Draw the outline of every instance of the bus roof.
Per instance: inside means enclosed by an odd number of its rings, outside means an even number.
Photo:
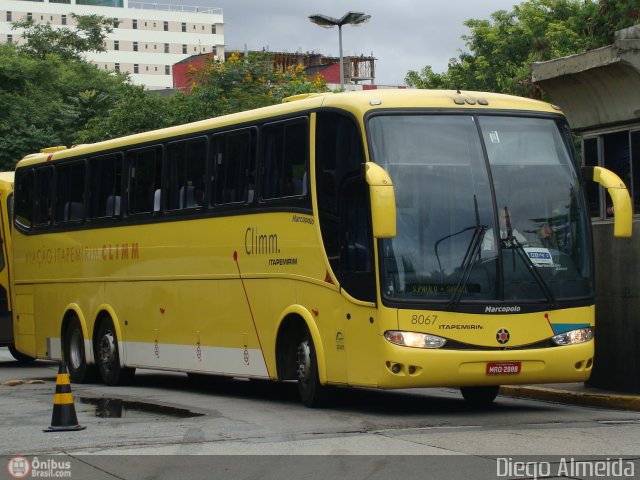
[[[555,113],[560,113],[558,108],[542,101],[508,95],[481,92],[445,90],[395,89],[381,89],[353,92],[301,95],[291,97],[281,104],[246,111],[167,128],[125,136],[92,144],[77,145],[70,148],[56,147],[45,149],[39,153],[27,155],[18,163],[17,168],[52,160],[91,154],[97,152],[141,144],[178,136],[197,133],[239,124],[326,107],[339,108],[349,111],[360,118],[369,111],[387,109],[434,109],[463,110],[467,109],[482,110],[510,110]]]

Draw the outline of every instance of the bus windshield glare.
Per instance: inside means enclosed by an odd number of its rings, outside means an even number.
[[[570,145],[571,139],[564,121],[550,117],[432,114],[373,115],[368,123],[373,160],[386,169],[394,183],[397,208],[397,237],[381,240],[382,294],[386,301],[443,303],[453,307],[458,304],[497,302],[537,303],[541,307],[563,301],[586,302],[593,298],[588,219]]]

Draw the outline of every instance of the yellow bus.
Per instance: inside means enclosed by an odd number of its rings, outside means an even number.
[[[10,352],[14,358],[20,362],[27,363],[34,360],[32,357],[25,355],[16,349],[14,345],[13,325],[11,301],[11,296],[12,286],[10,282],[10,272],[12,268],[11,239],[11,219],[13,199],[14,172],[0,172],[0,347],[8,347]]]
[[[389,389],[443,386],[460,387],[466,400],[492,402],[501,384],[586,381],[593,364],[594,300],[591,234],[580,172],[567,122],[557,108],[542,102],[496,94],[448,91],[389,90],[300,96],[278,105],[89,145],[51,148],[20,160],[15,173],[14,276],[15,341],[20,352],[39,358],[66,358],[73,382],[83,382],[97,370],[108,385],[123,383],[138,368],[297,382],[301,400],[308,407],[324,403],[335,385]],[[631,235],[630,197],[621,181],[610,172],[595,167],[587,174],[609,189],[616,207],[615,235]]]

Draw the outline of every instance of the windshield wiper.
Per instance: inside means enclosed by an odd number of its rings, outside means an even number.
[[[478,206],[476,197],[474,194],[475,226],[467,227],[460,231],[442,238],[435,245],[435,251],[441,273],[442,275],[442,268],[437,250],[439,243],[447,239],[471,230],[475,230],[469,243],[461,264],[462,273],[459,279],[454,291],[449,300],[449,307],[459,302],[461,298],[469,278],[475,262],[474,260],[478,254],[486,231],[489,227],[480,224]]]
[[[557,302],[552,292],[544,279],[540,274],[522,245],[514,236],[503,239],[503,247],[506,248],[515,250],[526,266],[545,296],[548,302],[553,305]]]
[[[510,218],[507,206],[504,207],[507,232],[506,238],[501,240],[502,246],[504,248],[515,250],[526,266],[545,296],[547,300],[550,304],[555,304],[556,300],[552,292],[544,279],[540,274],[522,245],[515,235],[511,225]],[[515,269],[515,257],[513,257],[514,267]]]

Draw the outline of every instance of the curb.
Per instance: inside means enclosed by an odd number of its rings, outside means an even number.
[[[640,411],[640,396],[629,395],[609,394],[577,392],[573,391],[541,387],[521,386],[500,386],[500,395],[518,398],[525,398],[549,401],[566,404],[572,404],[584,406],[590,406],[624,410]]]

